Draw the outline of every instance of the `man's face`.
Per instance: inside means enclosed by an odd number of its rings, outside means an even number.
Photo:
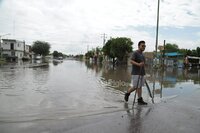
[[[146,47],[145,43],[141,43],[139,47],[140,50],[143,51],[144,51]]]

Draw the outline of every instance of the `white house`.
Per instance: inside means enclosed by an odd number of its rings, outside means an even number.
[[[25,45],[24,48],[24,58],[26,58],[30,59],[31,58],[33,54],[31,50],[31,46],[29,45]]]
[[[24,58],[24,55],[25,51],[29,51],[29,50],[28,46],[27,48],[24,41],[21,41],[13,39],[2,39],[3,41],[1,45],[1,46],[3,50],[2,55],[3,53],[3,56],[9,57],[13,58],[22,59],[23,56]]]

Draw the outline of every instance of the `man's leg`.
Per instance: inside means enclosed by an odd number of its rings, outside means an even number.
[[[132,92],[136,90],[137,87],[138,89],[139,81],[140,80],[141,80],[139,75],[133,75],[132,78],[131,84],[132,82],[131,88],[130,86],[128,90],[126,94],[125,92],[125,95],[124,100],[127,102],[129,98],[129,96],[131,93]]]
[[[138,88],[137,91],[138,98],[142,97],[142,88]]]
[[[130,93],[136,90],[135,88],[131,87],[130,86],[127,92],[128,93]]]
[[[131,87],[130,86],[128,90],[126,94],[125,92],[125,95],[124,100],[127,102],[131,93],[132,92],[136,90],[135,88]]]
[[[142,88],[138,88],[137,90],[138,98],[138,104],[141,105],[147,105],[147,103],[143,101],[142,94]]]

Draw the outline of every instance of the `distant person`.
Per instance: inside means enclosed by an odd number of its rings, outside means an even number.
[[[128,90],[126,94],[125,92],[125,96],[124,98],[126,102],[127,102],[131,93],[132,92],[136,90],[137,90],[138,99],[137,100],[139,105],[147,105],[147,103],[143,101],[142,94],[142,86],[144,85],[145,79],[144,80],[145,71],[144,67],[145,63],[145,58],[143,54],[144,49],[145,51],[146,44],[145,46],[145,41],[140,41],[138,44],[138,50],[134,51],[131,59],[132,69],[132,73],[131,71],[132,79],[132,85]]]
[[[186,55],[184,59],[184,66],[186,67],[190,66],[189,65],[188,55]]]

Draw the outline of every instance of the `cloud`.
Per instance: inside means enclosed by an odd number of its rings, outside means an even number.
[[[172,0],[168,1],[164,1],[162,4],[161,2],[161,18],[161,24],[163,24],[163,26],[177,26],[175,27],[184,26],[200,26],[200,14],[198,13],[200,10],[200,4],[199,0],[194,0],[190,1],[186,0]]]
[[[63,52],[72,54],[86,52],[87,46],[91,47],[102,46],[102,33],[106,33],[110,37],[126,36],[132,38],[135,44],[140,40],[146,40],[150,44],[147,50],[151,51],[155,49],[155,29],[156,21],[157,1],[141,0],[88,0],[42,0],[38,1],[26,0],[2,0],[0,3],[0,30],[1,28],[0,34],[8,33],[12,34],[11,38],[15,38],[23,40],[30,44],[36,40],[48,41],[52,46],[52,50],[57,50]],[[187,26],[200,27],[200,4],[199,0],[194,0],[190,1],[186,0],[175,0],[167,1],[165,0],[160,2],[160,26],[179,28],[183,28]],[[177,40],[176,36],[174,36],[172,40]],[[152,30],[146,31],[149,27],[151,27]],[[143,29],[139,29],[136,27],[144,27]],[[136,44],[133,48],[137,48]],[[162,38],[158,39],[162,41]],[[190,42],[189,38],[187,41]]]
[[[196,33],[199,38],[200,36],[200,32],[198,32]]]

